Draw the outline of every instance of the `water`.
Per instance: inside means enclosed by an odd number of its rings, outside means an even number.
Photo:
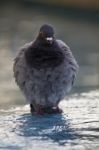
[[[96,15],[94,20],[91,16],[87,17],[82,14],[75,12],[63,10],[56,10],[44,7],[38,6],[22,5],[15,4],[9,3],[11,4],[5,4],[0,6],[0,121],[0,149],[15,150],[31,150],[29,149],[40,150],[38,149],[44,150],[48,149],[57,150],[61,149],[64,150],[99,150],[99,88],[99,47],[99,29],[98,14]],[[14,82],[12,69],[13,65],[13,59],[15,56],[17,49],[25,43],[31,41],[37,34],[37,32],[41,24],[48,22],[54,25],[56,33],[56,36],[66,42],[71,48],[80,66],[79,73],[74,87],[70,95],[67,96],[64,101],[61,102],[60,106],[64,112],[62,115],[55,115],[35,116],[31,116],[29,112],[29,107],[26,102],[23,96]]]
[[[28,105],[12,108],[8,110],[4,110],[4,109],[0,111],[0,148],[3,149],[28,150],[32,149],[36,150],[43,149],[41,150],[51,149],[60,150],[58,149],[67,150],[98,150],[99,148],[99,91],[91,91],[93,92],[79,94],[75,94],[68,98],[68,101],[65,100],[61,102],[60,106],[64,111],[65,112],[61,115],[55,115],[35,116],[31,116],[29,113],[29,109]]]

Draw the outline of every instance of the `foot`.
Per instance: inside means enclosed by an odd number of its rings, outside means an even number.
[[[62,113],[63,111],[58,107],[45,107],[47,108],[43,108],[44,112],[44,113],[51,114]]]
[[[62,113],[63,112],[62,109],[61,110],[58,106],[56,107],[42,107],[42,106],[38,104],[38,106],[37,104],[35,109],[33,105],[34,104],[30,104],[30,111],[32,115],[37,114],[38,115],[51,114]]]
[[[57,114],[58,113],[62,113],[63,112],[62,109],[61,109],[57,106],[55,110]]]
[[[39,115],[43,115],[44,113],[43,107],[42,106],[38,104],[36,110],[36,114]]]
[[[44,114],[43,107],[41,105],[38,104],[38,105],[36,105],[36,106],[32,104],[30,104],[30,111],[32,115],[37,114],[37,115],[43,115]],[[35,106],[35,107],[34,106]]]
[[[31,114],[34,114],[35,110],[33,104],[30,104],[30,110]]]

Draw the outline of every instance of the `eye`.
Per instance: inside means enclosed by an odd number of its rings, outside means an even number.
[[[43,32],[40,32],[39,34],[42,38],[43,36]]]
[[[47,35],[42,32],[39,33],[41,38],[45,38],[46,36]]]

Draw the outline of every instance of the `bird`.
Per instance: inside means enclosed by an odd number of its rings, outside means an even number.
[[[79,66],[71,50],[67,44],[61,40],[56,38],[55,33],[55,31],[52,25],[48,24],[43,24],[40,28],[38,32],[38,34],[34,40],[26,44],[20,48],[14,60],[13,67],[14,77],[16,82],[26,99],[30,106],[30,111],[32,115],[35,114],[41,115],[46,114],[62,113],[62,109],[60,108],[59,107],[59,102],[65,98],[65,97],[70,91],[75,81]]]

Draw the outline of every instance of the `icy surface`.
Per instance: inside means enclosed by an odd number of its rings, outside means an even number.
[[[29,107],[28,105],[15,107],[8,110],[3,110],[5,109],[0,110],[0,150],[54,150],[99,150],[99,92],[97,91],[92,91],[88,93],[76,94],[75,94],[70,97],[67,98],[67,101],[65,100],[61,102],[60,107],[63,109],[64,113],[60,115],[56,115],[32,116],[29,112]]]

